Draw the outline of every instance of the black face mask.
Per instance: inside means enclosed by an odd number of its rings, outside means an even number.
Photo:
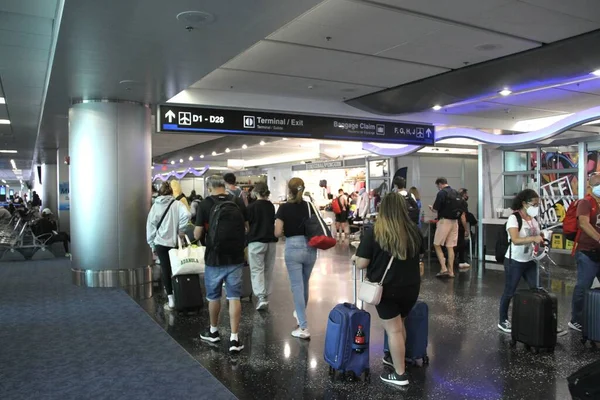
[[[464,199],[466,201],[470,200],[469,199],[469,196],[465,196]]]

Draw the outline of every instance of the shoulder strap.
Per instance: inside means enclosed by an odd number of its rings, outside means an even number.
[[[167,207],[162,216],[157,226],[156,230],[158,231],[164,220],[172,205],[176,200],[172,200]]]
[[[380,282],[379,283],[380,286],[384,284],[383,283],[388,272],[392,264],[394,259],[393,255],[390,255],[390,261],[389,261],[386,269]]]
[[[523,223],[523,219],[520,213],[521,212],[516,212],[512,214],[515,215],[516,218],[518,223],[518,231],[520,232],[521,228],[522,230]]]

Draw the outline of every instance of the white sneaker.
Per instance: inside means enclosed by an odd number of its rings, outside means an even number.
[[[294,338],[295,337],[302,339],[309,339],[310,337],[310,332],[306,329],[297,328],[297,329],[292,332],[291,334]]]
[[[511,333],[511,328],[512,330],[511,323],[507,320],[505,320],[505,321],[498,324],[498,328],[504,332],[507,333]]]
[[[256,310],[260,311],[268,309],[268,305],[269,305],[268,301],[259,301],[258,306],[257,304]]]
[[[172,311],[173,311],[173,307],[170,306],[169,303],[165,303],[164,306],[164,310],[169,312]]]
[[[466,263],[460,263],[459,266],[459,268],[469,268],[470,266],[470,264]]]
[[[174,296],[172,295],[168,295],[168,302],[164,307],[165,311],[171,311],[175,309]]]
[[[569,321],[571,322],[568,323],[568,327],[574,330],[582,332],[582,325],[576,322]]]
[[[297,314],[296,310],[295,312],[294,310],[293,315],[296,320],[298,328],[300,324],[299,321]]]

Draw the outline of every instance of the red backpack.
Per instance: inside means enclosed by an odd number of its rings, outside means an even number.
[[[578,241],[581,230],[579,229],[577,215],[577,209],[580,201],[585,200],[589,201],[591,205],[591,210],[590,215],[595,215],[597,211],[597,203],[595,199],[590,195],[586,195],[583,199],[578,200],[571,204],[568,209],[565,217],[563,221],[563,233],[566,239],[576,242]]]
[[[338,198],[334,198],[332,201],[332,210],[334,213],[335,214],[340,214],[342,213],[342,209],[340,203],[339,196]]]

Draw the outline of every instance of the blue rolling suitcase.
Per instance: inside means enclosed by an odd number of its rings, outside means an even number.
[[[324,359],[329,365],[329,374],[334,380],[337,372],[341,373],[344,379],[354,380],[363,375],[366,381],[370,381],[369,354],[370,328],[370,314],[351,303],[343,303],[335,306],[329,315],[325,339]],[[355,304],[357,299],[356,290],[356,280],[354,280],[354,298]]]
[[[406,338],[406,363],[421,366],[429,364],[429,359],[427,355],[428,335],[428,318],[429,314],[428,305],[421,301],[417,301],[405,321],[407,337]]]
[[[597,347],[595,342],[600,342],[600,289],[590,289],[585,294],[583,311],[582,332],[582,341],[584,346],[589,339],[593,347]]]

